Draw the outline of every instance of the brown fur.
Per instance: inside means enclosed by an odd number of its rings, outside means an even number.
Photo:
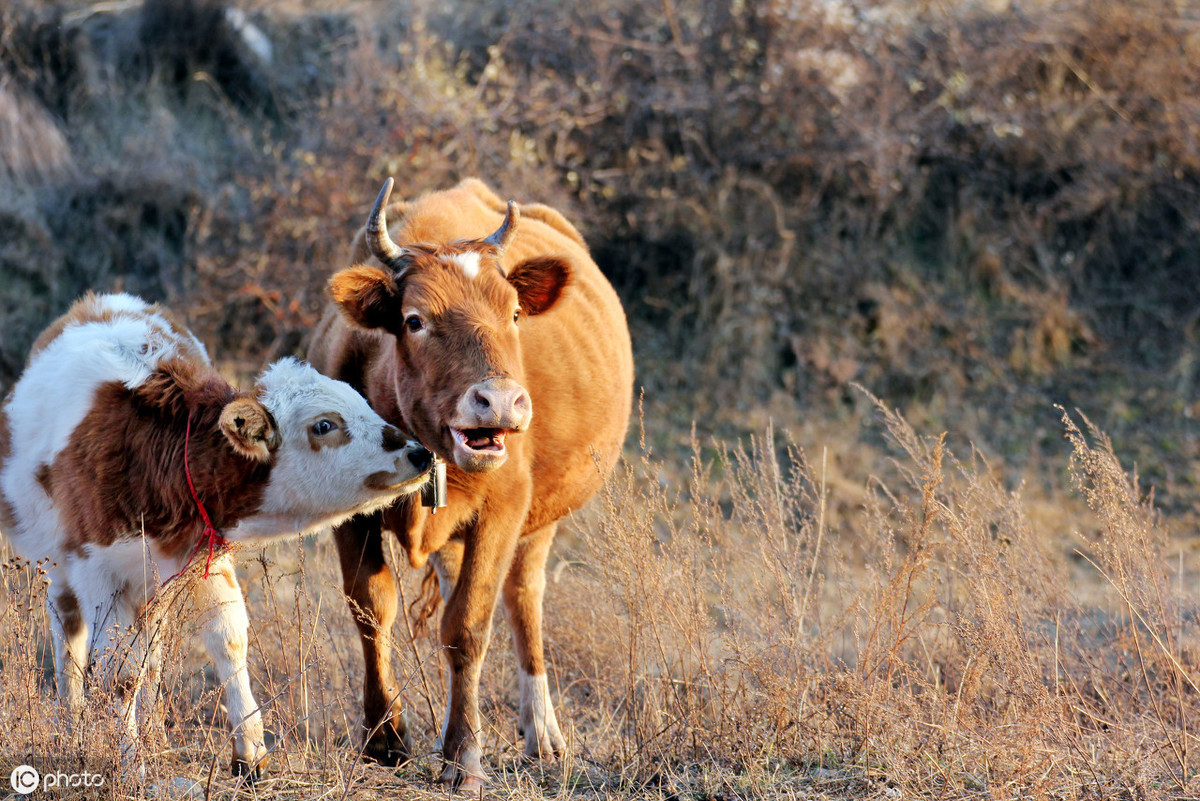
[[[168,363],[133,392],[116,381],[100,387],[91,409],[53,463],[54,498],[69,533],[65,546],[76,551],[88,542],[104,545],[140,532],[157,540],[165,556],[182,556],[194,546],[204,527],[189,489],[183,463],[185,434],[191,415],[188,462],[197,492],[218,531],[259,508],[270,466],[234,452],[218,424],[222,410],[236,393],[215,371],[199,370],[185,363]]]
[[[35,474],[35,479],[47,494],[53,496],[53,485],[50,465],[46,464],[40,465]]]
[[[314,336],[308,359],[320,370],[357,387],[384,418],[407,429],[448,462],[449,506],[434,516],[412,501],[403,501],[375,518],[353,520],[336,531],[347,595],[357,608],[367,666],[364,701],[368,727],[389,720],[367,744],[367,753],[390,762],[408,754],[407,734],[388,688],[395,686],[386,652],[375,645],[377,631],[389,631],[396,614],[395,591],[382,556],[381,529],[393,530],[416,567],[436,552],[440,569],[452,580],[440,633],[452,674],[443,781],[475,785],[482,780],[478,742],[478,669],[487,647],[492,613],[498,597],[504,597],[522,671],[539,676],[545,669],[540,629],[545,560],[557,521],[593,496],[620,454],[632,402],[632,357],[625,317],[613,289],[591,259],[579,233],[558,212],[543,206],[525,207],[514,239],[496,264],[496,250],[482,242],[504,219],[505,203],[480,182],[472,179],[407,205],[392,204],[392,237],[408,253],[395,272],[362,264],[370,253],[361,230],[351,249],[356,265],[331,279],[333,300]],[[462,393],[475,382],[498,376],[514,379],[527,390],[534,410],[527,431],[507,435],[508,461],[490,472],[464,472],[449,459],[454,445],[446,426]],[[436,318],[438,355],[406,338],[404,314],[415,305]],[[484,255],[475,280],[438,257],[472,250]],[[523,313],[515,329],[511,317],[519,303]]]
[[[181,337],[179,355],[163,363],[133,391],[118,381],[100,385],[93,397],[90,409],[51,464],[38,467],[36,479],[59,508],[66,533],[64,547],[77,552],[87,543],[109,545],[121,538],[144,535],[157,540],[165,556],[179,556],[194,546],[204,526],[188,486],[184,468],[184,444],[190,420],[189,463],[197,493],[219,530],[258,508],[269,471],[267,450],[278,442],[269,413],[252,397],[240,395],[214,370],[188,332],[168,310],[153,305],[143,312],[114,311],[89,292],[38,336],[31,357],[46,348],[70,326],[109,321],[124,315],[157,314]],[[0,466],[6,462],[11,448],[6,415],[0,410]],[[0,495],[0,525],[16,528],[13,512]],[[231,419],[223,429],[220,423],[223,408]],[[244,431],[231,421],[241,419]]]
[[[78,599],[73,590],[67,589],[56,596],[55,605],[61,621],[62,628],[69,637],[81,632],[84,622]]]

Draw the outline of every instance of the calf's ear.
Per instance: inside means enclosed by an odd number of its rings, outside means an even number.
[[[235,451],[246,458],[264,463],[270,460],[272,451],[279,447],[281,439],[277,426],[270,412],[257,401],[249,398],[237,398],[225,406],[220,417],[219,424],[222,432]]]
[[[540,314],[551,308],[559,299],[571,276],[571,268],[569,263],[561,257],[540,257],[521,262],[509,271],[507,280],[517,291],[522,311],[530,315]]]
[[[373,266],[360,265],[338,272],[329,280],[330,294],[349,320],[364,328],[384,328],[388,321],[394,317],[395,307],[401,296],[401,289],[391,274]]]

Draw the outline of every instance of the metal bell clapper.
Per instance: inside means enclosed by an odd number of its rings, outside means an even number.
[[[447,476],[446,463],[435,455],[432,462],[430,479],[421,490],[421,506],[431,508],[431,514],[436,514],[437,510],[447,505]]]

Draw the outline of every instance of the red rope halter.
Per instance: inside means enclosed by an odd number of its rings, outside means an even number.
[[[189,450],[191,413],[189,413],[185,435],[184,460],[185,474],[189,490],[205,526],[197,545],[180,571],[181,573],[207,543],[208,551],[203,577],[207,580],[213,556],[214,548],[219,549],[226,545],[226,541],[219,531],[214,527],[205,507],[197,495],[190,470],[188,454]]]

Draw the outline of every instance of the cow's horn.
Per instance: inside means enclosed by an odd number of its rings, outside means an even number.
[[[393,179],[389,177],[383,187],[375,203],[366,225],[366,238],[371,254],[386,266],[396,269],[396,263],[404,254],[404,249],[394,243],[388,233],[385,209],[394,183]]]
[[[507,209],[505,218],[499,229],[485,239],[485,243],[492,245],[502,252],[506,249],[515,233],[517,225],[520,219],[520,213],[519,208],[515,202],[511,200],[507,204]]]

